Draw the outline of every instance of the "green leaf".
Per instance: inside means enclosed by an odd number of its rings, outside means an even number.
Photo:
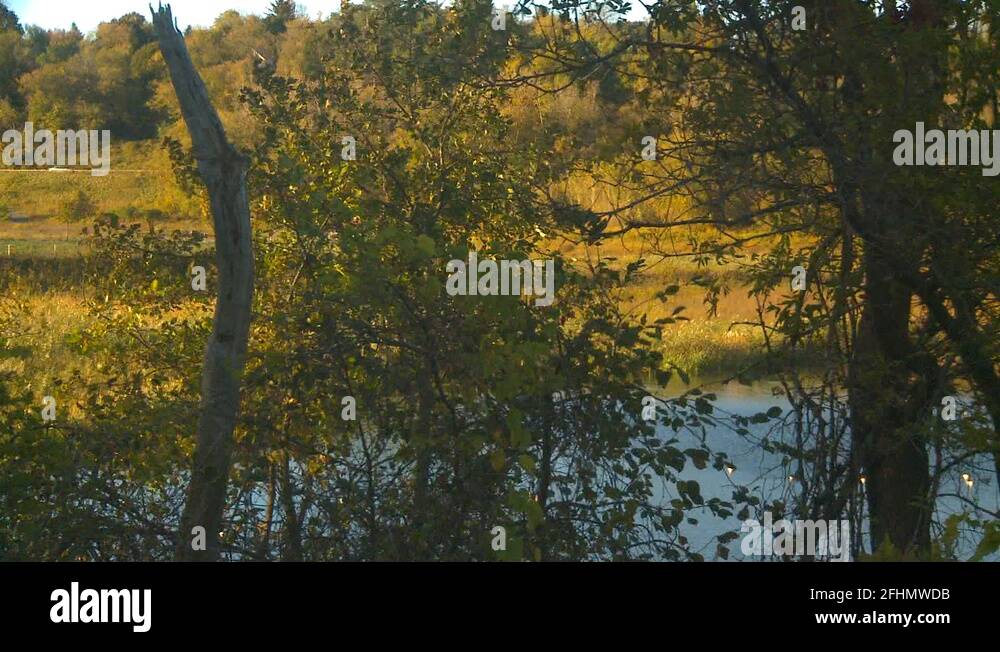
[[[416,239],[416,248],[429,257],[434,255],[436,250],[436,245],[434,240],[430,237],[424,234],[420,234]]]
[[[684,450],[684,454],[691,458],[692,461],[696,468],[700,470],[706,468],[709,456],[709,452],[699,449],[692,449]]]

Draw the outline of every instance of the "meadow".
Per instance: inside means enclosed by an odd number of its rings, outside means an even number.
[[[114,213],[126,221],[129,211],[163,205],[170,216],[155,223],[155,229],[212,232],[209,221],[193,214],[198,205],[170,183],[155,183],[171,173],[155,142],[122,146],[109,176],[31,172],[0,174],[0,204],[29,216],[26,222],[0,221],[0,267],[4,278],[7,321],[2,332],[15,353],[0,361],[0,371],[12,372],[30,386],[41,386],[53,377],[53,369],[80,368],[84,375],[92,364],[73,352],[72,337],[92,326],[87,303],[96,297],[81,277],[82,261],[87,252],[88,220],[66,221],[58,209],[82,188],[93,198],[100,214]],[[667,360],[694,377],[715,378],[726,376],[761,358],[763,343],[759,328],[743,323],[755,319],[756,302],[741,284],[739,267],[735,264],[703,266],[681,257],[659,260],[620,296],[622,309],[635,316],[645,314],[649,322],[672,315],[677,306],[684,306],[681,319],[664,330],[661,346]],[[635,233],[592,247],[566,247],[562,253],[580,260],[599,257],[625,261],[634,259],[644,249],[643,234]],[[705,302],[705,290],[691,283],[694,276],[724,278],[732,290],[720,297],[714,316]],[[681,287],[669,303],[656,299],[656,293],[674,283]]]
[[[114,214],[129,222],[128,215],[143,215],[143,211],[158,207],[166,216],[152,224],[135,217],[147,229],[211,232],[210,223],[198,215],[199,205],[173,184],[169,160],[155,141],[116,145],[112,158],[112,173],[102,177],[79,173],[0,169],[0,338],[6,343],[0,361],[0,373],[11,373],[23,390],[44,387],[70,370],[79,371],[83,378],[93,377],[101,362],[77,351],[73,342],[94,325],[90,303],[98,297],[83,277],[91,222],[99,215]],[[61,208],[82,189],[94,204],[94,215],[86,219],[68,220]],[[14,213],[27,217],[26,221],[15,221],[9,218]]]

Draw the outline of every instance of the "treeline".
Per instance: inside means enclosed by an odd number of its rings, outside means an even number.
[[[144,140],[166,134],[183,138],[176,102],[148,18],[135,12],[101,23],[93,34],[84,34],[74,25],[68,30],[48,30],[32,25],[21,25],[17,16],[0,1],[0,130],[20,129],[26,120],[49,129],[111,129],[114,141]],[[275,0],[266,16],[242,15],[232,9],[221,14],[209,29],[187,29],[185,34],[190,51],[228,130],[239,144],[249,147],[254,143],[252,118],[239,96],[243,88],[250,84],[255,66],[271,66],[277,73],[307,80],[319,80],[338,49],[353,47],[348,34],[359,29],[381,1],[367,2],[356,10],[317,20],[298,15],[291,0]],[[626,132],[637,133],[642,117],[638,106],[627,106],[635,88],[610,65],[597,65],[584,79],[561,75],[573,90],[554,97],[542,109],[524,101],[514,101],[509,109],[521,138],[545,131],[556,150],[592,146],[595,154],[613,155]],[[505,63],[511,66],[545,69],[546,63],[520,61],[516,56]],[[511,21],[508,33],[530,31],[530,27]],[[610,48],[614,39],[594,32]],[[538,95],[526,88],[517,99]],[[505,52],[496,38],[497,53]]]
[[[134,179],[111,178],[99,181],[19,179],[0,186],[0,212],[9,209],[71,221],[85,220],[104,214],[154,213],[180,219],[204,219],[207,213],[197,185],[169,172],[185,161],[188,139],[148,17],[133,12],[100,24],[94,32],[85,35],[74,26],[67,30],[48,30],[20,23],[18,17],[0,2],[0,133],[8,129],[21,130],[28,120],[38,129],[110,129],[116,168],[139,168],[145,174]],[[263,70],[321,85],[332,63],[349,66],[353,40],[375,14],[393,3],[372,0],[318,20],[299,15],[291,0],[275,0],[264,17],[224,11],[210,27],[185,30],[187,45],[232,141],[248,152],[260,141],[260,128],[242,94],[254,84],[254,75]],[[598,64],[581,76],[560,72],[556,66],[504,47],[507,35],[538,47],[545,42],[544,24],[511,20],[506,29],[489,35],[496,68],[544,73],[565,89],[557,94],[530,87],[511,88],[511,100],[502,110],[514,126],[509,137],[523,147],[534,143],[550,152],[549,163],[565,172],[565,180],[581,188],[587,181],[572,178],[572,161],[584,156],[592,160],[612,160],[621,153],[621,143],[641,138],[647,121],[634,81],[608,65]],[[599,48],[611,50],[617,37],[592,26],[586,29]],[[457,62],[471,53],[451,52],[449,61]],[[93,206],[90,212],[71,210],[70,206]]]
[[[109,129],[120,139],[140,139],[154,136],[164,113],[154,102],[157,81],[162,77],[162,71],[156,60],[158,55],[151,31],[144,18],[137,14],[128,15],[100,25],[92,38],[87,38],[74,26],[69,30],[45,30],[35,26],[22,27],[13,19],[8,19],[0,36],[0,123],[7,129],[29,120],[52,129]]]
[[[47,30],[33,25],[21,26],[15,13],[0,4],[0,126],[15,127],[27,119],[51,129],[69,128],[110,129],[115,139],[134,140],[154,137],[170,121],[176,106],[165,78],[165,70],[148,17],[133,12],[99,25],[94,33],[85,35],[74,25],[68,30]],[[266,17],[242,16],[237,11],[226,11],[207,29],[188,29],[186,34],[190,48],[221,111],[239,112],[238,97],[241,86],[248,82],[253,61],[259,57],[288,62],[289,69],[299,73],[318,62],[306,60],[310,34],[321,26],[294,15],[293,3],[277,0]]]

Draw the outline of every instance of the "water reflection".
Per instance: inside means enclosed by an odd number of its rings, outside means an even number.
[[[738,435],[730,426],[707,427],[706,443],[712,451],[726,453],[732,466],[721,471],[710,466],[700,470],[688,464],[678,479],[697,481],[706,500],[713,497],[729,500],[735,487],[739,485],[750,487],[753,494],[770,501],[786,493],[790,483],[797,482],[793,470],[783,464],[782,455],[765,450],[758,442],[773,428],[774,423],[746,425],[749,436]],[[716,395],[715,407],[722,412],[750,416],[777,406],[785,413],[791,409],[791,404],[783,394],[779,383],[763,381],[748,385],[732,382],[726,384],[701,381],[699,387]],[[975,502],[991,512],[997,512],[1000,499],[994,478],[988,475],[976,476],[967,472],[955,472],[942,480],[935,515],[936,522],[944,523],[948,516],[970,509],[970,502]],[[702,553],[706,559],[716,559],[717,537],[730,530],[739,533],[741,521],[735,516],[723,519],[704,509],[691,513],[698,521],[697,525],[682,523],[681,532],[690,542],[692,549]],[[657,431],[664,439],[679,438],[678,448],[698,447],[702,441],[692,433],[682,430],[678,433],[662,425]],[[968,559],[974,552],[978,541],[966,536],[959,539],[957,549],[959,559]],[[662,398],[674,398],[684,393],[685,387],[679,384],[672,384],[656,393]],[[730,560],[742,560],[738,538],[729,544]],[[662,503],[667,503],[673,494],[661,487],[656,498]],[[993,466],[988,460],[980,460],[980,466]],[[863,535],[867,549],[868,533],[864,530]],[[1000,556],[994,555],[988,560],[999,561]]]

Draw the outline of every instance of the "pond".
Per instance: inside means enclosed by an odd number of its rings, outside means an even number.
[[[751,437],[743,437],[724,424],[708,428],[706,442],[712,452],[725,452],[735,468],[729,473],[715,469],[710,463],[705,469],[699,470],[688,464],[679,475],[680,479],[697,481],[706,500],[713,497],[729,500],[735,487],[739,485],[750,487],[754,495],[772,500],[783,495],[790,496],[795,488],[789,478],[792,473],[782,463],[782,455],[763,450],[756,442],[773,427],[773,423],[747,425]],[[745,416],[765,412],[775,406],[780,407],[783,414],[790,410],[790,403],[780,392],[776,393],[780,386],[776,381],[762,381],[748,385],[732,382],[726,384],[701,381],[700,387],[716,395],[715,409]],[[728,531],[739,533],[741,522],[735,515],[727,519],[718,518],[706,509],[690,514],[699,521],[696,526],[683,522],[680,531],[689,540],[693,550],[700,552],[708,560],[716,559],[717,536]],[[996,512],[1000,503],[995,477],[991,474],[974,474],[971,488],[961,479],[961,471],[941,481],[941,494],[952,494],[976,501],[985,508]],[[950,514],[959,513],[968,506],[960,497],[940,497],[937,502],[935,521],[942,524]],[[682,449],[699,446],[701,442],[694,434],[683,431],[676,433],[668,427],[660,427],[660,433],[663,438],[679,437],[678,447]],[[965,536],[959,541],[958,552],[960,558],[967,558],[973,554],[977,541]],[[671,385],[656,394],[662,398],[675,398],[684,392],[683,386]],[[737,560],[745,558],[740,551],[741,534],[729,544],[730,559]],[[669,499],[661,487],[657,499],[666,503]],[[987,460],[979,460],[978,467],[991,466]],[[863,532],[866,543],[868,532]]]

